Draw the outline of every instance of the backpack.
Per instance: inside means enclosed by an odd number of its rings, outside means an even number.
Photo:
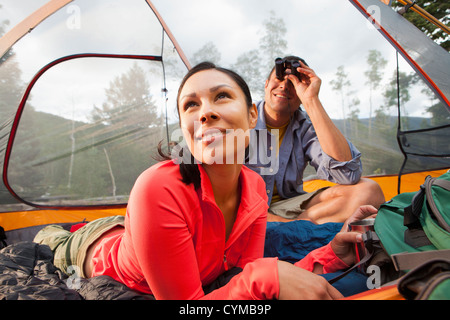
[[[410,271],[403,277],[399,281],[397,286],[398,290],[406,299],[425,300],[450,300],[450,261],[443,259],[433,259],[435,260],[430,260]]]
[[[450,281],[448,275],[450,268],[450,170],[438,178],[427,177],[421,186],[419,191],[400,194],[380,206],[375,222],[375,232],[380,242],[385,258],[381,266],[384,282],[397,279],[401,276],[398,287],[400,293],[408,292],[404,297],[409,298],[428,298],[433,297],[433,288],[439,288],[439,299],[450,299]],[[412,295],[407,286],[413,288],[419,274],[422,283],[435,283],[429,286],[422,286],[423,290],[428,287],[427,295],[419,291]],[[438,271],[433,273],[426,271],[435,266],[430,263],[440,266],[433,269]],[[370,260],[371,265],[378,263]],[[388,268],[391,264],[395,268]]]

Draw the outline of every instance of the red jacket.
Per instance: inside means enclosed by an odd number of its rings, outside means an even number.
[[[200,164],[201,187],[196,191],[192,184],[188,185],[182,183],[178,165],[169,160],[155,165],[144,172],[137,180],[130,195],[125,221],[125,233],[106,238],[98,245],[94,254],[94,268],[92,276],[106,274],[136,290],[147,293],[151,293],[158,299],[197,299],[201,298],[222,299],[273,299],[278,297],[279,288],[277,262],[277,258],[263,258],[267,211],[267,196],[264,182],[258,174],[243,166],[240,177],[242,196],[235,223],[229,238],[225,242],[225,225],[223,215],[215,203],[212,188],[207,174]],[[210,283],[226,270],[235,266],[243,268],[243,272],[236,276],[225,286],[205,296],[201,286]]]
[[[225,225],[223,215],[215,202],[211,185],[207,175],[200,164],[201,186],[197,191],[192,185],[182,183],[179,166],[170,161],[165,161],[151,167],[138,178],[130,195],[125,221],[125,232],[104,239],[95,249],[93,258],[94,266],[92,276],[108,275],[131,288],[146,293],[150,293],[159,299],[277,299],[279,294],[277,258],[263,258],[267,213],[267,200],[265,184],[258,174],[243,166],[240,177],[242,196],[235,223],[227,242],[225,238]],[[346,267],[334,254],[329,244],[312,252],[295,265],[311,271],[315,263],[324,264],[324,270],[330,272]],[[235,266],[243,268],[242,272],[236,276],[225,286],[205,295],[201,287],[210,283],[226,270]]]

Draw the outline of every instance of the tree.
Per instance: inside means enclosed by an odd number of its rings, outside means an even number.
[[[221,55],[219,51],[213,42],[209,41],[204,45],[199,50],[194,53],[191,60],[193,65],[195,65],[201,62],[207,61],[212,63],[219,64],[221,59]]]
[[[0,126],[4,125],[3,123],[9,120],[11,116],[13,116],[16,110],[17,103],[22,95],[24,88],[21,78],[22,73],[16,60],[13,50],[8,50],[0,59],[0,101]],[[6,26],[9,25],[9,20],[0,21],[0,38],[4,34]],[[0,10],[2,7],[0,4]]]
[[[360,99],[356,96],[351,99],[351,100],[348,105],[349,112],[348,115],[351,125],[351,130],[352,136],[358,139],[359,135],[359,129],[358,131],[359,121],[359,114],[360,110],[358,107],[360,104]]]
[[[418,78],[417,74],[413,73],[408,74],[404,72],[399,72],[398,79],[399,89],[398,93],[397,86],[397,71],[394,71],[394,73],[387,88],[383,94],[385,101],[385,106],[382,108],[388,109],[393,106],[397,106],[399,104],[401,109],[399,110],[403,110],[403,114],[401,126],[405,129],[408,127],[407,118],[408,113],[404,105],[411,99],[410,92],[410,87],[418,82],[419,78]]]
[[[0,69],[0,123],[6,121],[15,114],[18,103],[24,91],[25,86],[21,80],[22,71],[21,71],[15,58],[15,54],[9,50],[7,59],[4,55],[0,64],[1,68]]]
[[[287,50],[287,40],[284,39],[287,31],[283,18],[277,18],[274,11],[270,11],[269,18],[263,21],[263,29],[259,41],[259,45],[258,49],[249,50],[240,55],[232,66],[232,68],[242,76],[246,81],[254,97],[260,98],[264,97],[264,84],[268,74],[268,70],[274,66],[274,62],[277,57],[282,57],[286,55],[285,51]]]
[[[369,134],[369,139],[371,135],[372,123],[372,116],[373,104],[372,99],[373,91],[377,89],[382,79],[382,74],[381,70],[386,66],[387,60],[382,57],[380,52],[376,50],[372,49],[369,53],[367,57],[367,62],[369,66],[369,69],[363,73],[368,79],[365,83],[369,85],[369,122],[368,126]]]
[[[284,56],[287,48],[287,40],[284,39],[287,31],[283,18],[277,18],[274,11],[271,9],[269,19],[264,20],[264,29],[262,35],[259,42],[260,46],[260,52],[262,53],[262,57],[260,58],[264,65],[274,65],[274,60],[278,57]]]
[[[450,120],[450,114],[449,110],[442,102],[437,99],[435,94],[428,87],[424,87],[421,92],[428,96],[430,100],[430,106],[426,108],[426,111],[431,114],[431,126],[438,126],[448,124]]]
[[[287,41],[285,37],[287,30],[283,19],[277,17],[274,11],[270,11],[268,18],[263,21],[263,29],[260,36],[258,49],[250,50],[239,55],[235,63],[231,65],[231,68],[242,76],[247,83],[254,98],[258,99],[264,97],[264,83],[268,75],[268,71],[274,64],[275,59],[286,55],[287,45]],[[191,60],[192,64],[195,65],[203,61],[209,61],[218,64],[221,59],[221,55],[215,44],[209,41],[202,47],[192,55]]]
[[[159,122],[155,103],[149,94],[150,88],[144,70],[135,62],[129,71],[117,77],[110,82],[110,86],[105,91],[106,99],[101,108],[95,106],[91,116],[92,120],[99,121],[109,125],[118,124],[128,128],[147,128]]]
[[[450,38],[447,33],[442,30],[437,26],[410,9],[402,15],[433,40],[448,51],[450,51]],[[449,14],[450,6],[450,2],[439,0],[416,0],[415,3],[420,7],[429,13],[445,25],[450,27],[450,18]],[[397,1],[395,1],[391,4],[395,8],[401,8],[405,6]]]
[[[135,62],[128,71],[114,78],[110,83],[109,87],[105,89],[106,100],[101,107],[94,107],[91,117],[96,123],[90,125],[90,129],[85,132],[83,136],[79,136],[80,143],[86,142],[93,147],[87,151],[85,158],[91,157],[99,169],[95,174],[109,189],[111,196],[127,194],[138,174],[144,170],[148,163],[147,146],[153,146],[153,136],[160,138],[156,133],[161,131],[157,126],[162,120],[157,114],[156,104],[150,94],[150,86],[144,70]],[[90,159],[83,159],[83,163],[78,164],[78,173],[92,165],[86,162]],[[136,143],[144,138],[146,143]]]
[[[14,51],[10,48],[0,59],[0,155],[0,166],[3,166],[3,158],[12,124],[19,104],[26,86],[21,80],[22,72],[16,59]],[[40,182],[41,176],[36,175],[30,176],[34,169],[28,166],[22,164],[32,162],[37,156],[39,148],[39,143],[36,139],[37,134],[32,125],[34,120],[34,108],[27,102],[26,111],[22,116],[19,127],[27,128],[27,130],[21,130],[22,135],[17,135],[15,141],[12,156],[16,160],[11,162],[8,171],[8,180],[15,190],[24,190],[27,192],[32,189],[32,186]],[[2,183],[0,183],[0,203],[13,203],[17,201],[12,198]],[[4,34],[5,28],[9,23],[8,19],[0,22],[0,37]]]
[[[344,135],[347,136],[346,116],[345,109],[345,98],[347,91],[347,90],[351,85],[350,81],[348,79],[348,75],[345,73],[344,66],[342,65],[338,67],[336,74],[336,78],[330,81],[330,85],[332,85],[332,90],[333,90],[339,93],[341,100],[341,104],[343,120],[344,131]]]
[[[9,25],[9,20],[2,20],[4,21],[0,21],[0,37],[2,37],[5,32],[6,26]],[[9,58],[12,54],[12,50],[8,50],[3,56],[4,57],[0,57],[0,64],[1,64]],[[0,8],[1,10],[2,6],[0,3]]]
[[[262,98],[264,95],[264,86],[262,85],[264,82],[264,78],[261,71],[261,63],[260,63],[258,50],[250,50],[240,55],[237,59],[236,63],[231,66],[232,69],[242,76],[248,85],[250,90],[254,96],[258,96],[258,98]]]

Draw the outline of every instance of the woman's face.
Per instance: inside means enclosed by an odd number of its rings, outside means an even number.
[[[224,73],[213,69],[198,72],[190,77],[186,82],[179,95],[179,106],[180,122],[184,137],[192,154],[197,160],[207,164],[225,164],[243,163],[245,150],[249,142],[249,130],[255,127],[257,120],[257,111],[254,105],[249,109],[246,103],[245,95],[242,90],[231,77]]]

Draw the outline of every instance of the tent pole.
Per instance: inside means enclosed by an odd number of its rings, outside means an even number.
[[[432,15],[425,10],[423,9],[415,3],[410,0],[397,0],[402,4],[408,6],[408,8],[419,14],[421,16],[430,22],[434,24],[442,30],[447,33],[450,34],[450,28],[449,28],[444,24]]]
[[[150,0],[146,0],[147,3],[158,19],[162,26],[164,30],[165,31],[172,42],[186,67],[190,70],[191,66],[186,56],[170,30],[165,22],[162,18],[162,17],[156,9],[156,8],[152,3]]]
[[[400,194],[401,182],[401,176],[402,174],[408,158],[407,153],[404,151],[402,143],[402,139],[400,138],[401,130],[401,110],[400,95],[399,70],[398,51],[396,51],[396,75],[397,97],[397,111],[398,115],[397,132],[397,142],[402,153],[404,157],[404,160],[400,169],[398,176],[398,181],[397,190],[398,194]]]
[[[44,5],[35,11],[9,31],[0,38],[0,57],[2,57],[15,43],[32,30],[45,19],[69,3],[74,0],[53,0],[48,2]]]

